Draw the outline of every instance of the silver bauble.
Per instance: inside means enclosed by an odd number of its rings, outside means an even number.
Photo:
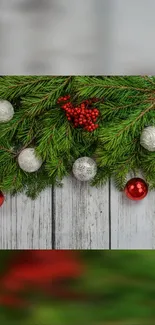
[[[141,146],[142,146],[149,151],[155,151],[155,127],[153,126],[149,126],[145,128],[144,128],[141,135],[140,140],[140,142]]]
[[[27,172],[30,173],[37,171],[41,166],[42,164],[42,159],[37,157],[34,148],[27,148],[23,150],[22,151],[18,157],[18,161],[19,165],[22,170]]]
[[[80,180],[81,181],[88,181],[92,180],[95,176],[97,172],[97,167],[96,162],[92,159],[88,157],[81,157],[74,162],[73,167],[73,173],[76,179]]]
[[[0,122],[6,122],[10,121],[13,117],[14,113],[14,109],[12,105],[9,101],[5,100],[0,100]]]

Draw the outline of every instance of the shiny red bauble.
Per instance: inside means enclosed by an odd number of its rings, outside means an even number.
[[[0,206],[2,206],[4,202],[5,199],[3,194],[1,190],[0,193]]]
[[[136,201],[141,200],[145,198],[148,192],[148,186],[144,180],[140,178],[131,178],[127,183],[124,190],[126,195],[129,199],[134,200]]]

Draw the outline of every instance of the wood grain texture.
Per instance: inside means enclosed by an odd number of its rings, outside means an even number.
[[[12,198],[7,195],[5,204],[0,209],[0,249],[52,249],[53,247],[57,249],[107,249],[111,246],[112,249],[155,249],[155,193],[151,191],[144,200],[137,202],[128,200],[122,192],[117,191],[112,182],[110,189],[110,202],[109,199],[109,185],[98,189],[90,186],[86,183],[79,182],[71,176],[63,181],[64,185],[62,188],[48,189],[44,192],[34,201],[30,200],[26,196],[22,195]]]
[[[63,182],[64,186],[61,188],[56,188],[54,192],[54,201],[55,229],[55,239],[56,241],[55,245],[57,249],[63,248],[68,249],[109,249],[109,188],[108,183],[104,188],[100,189],[95,188],[88,185],[88,183],[83,183],[78,181],[72,177],[68,177]]]
[[[155,249],[155,193],[151,191],[148,195],[144,200],[140,201],[134,201],[127,199],[124,193],[117,191],[113,183],[111,185],[111,199],[110,203],[111,207],[111,249]]]
[[[43,193],[34,201],[30,200],[26,196],[22,195],[12,198],[11,199],[8,195],[6,199],[7,201],[0,210],[0,249],[52,249],[52,198],[51,191],[52,190],[48,189]]]

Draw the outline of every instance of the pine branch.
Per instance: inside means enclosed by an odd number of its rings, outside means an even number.
[[[155,77],[143,76],[77,76],[73,77],[69,76],[2,76],[0,79],[0,98],[5,99],[10,101],[14,107],[15,111],[13,119],[9,122],[0,124],[0,161],[1,165],[0,174],[0,189],[7,192],[16,193],[26,191],[27,195],[34,198],[47,186],[58,184],[60,180],[71,172],[74,161],[81,156],[87,156],[92,157],[98,162],[98,172],[91,185],[99,186],[105,184],[110,176],[114,177],[118,189],[122,189],[126,181],[126,175],[132,170],[136,171],[140,169],[148,182],[151,188],[155,188],[154,154],[147,151],[140,146],[140,136],[143,129],[149,125],[155,125]],[[74,128],[73,124],[66,119],[65,113],[57,102],[58,98],[67,94],[71,94],[71,100],[75,107],[85,100],[96,97],[99,101],[92,105],[100,110],[99,123],[99,128],[92,132],[88,132],[80,128]],[[35,147],[38,155],[42,157],[43,163],[42,168],[36,173],[30,175],[24,172],[19,168],[17,158],[20,152],[30,146]]]

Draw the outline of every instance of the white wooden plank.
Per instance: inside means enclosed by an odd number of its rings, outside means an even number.
[[[40,196],[34,201],[28,198],[24,195],[18,195],[17,197],[11,198],[7,194],[6,201],[0,209],[0,249],[48,249],[52,248],[52,198],[51,191],[52,190],[48,189],[39,195]]]
[[[87,184],[78,181],[72,177],[67,177],[63,182],[63,188],[55,188],[54,197],[55,218],[56,240],[56,248],[59,249],[105,249],[109,248],[109,200],[108,202],[109,194],[109,189],[108,184],[100,190]]]
[[[150,192],[146,198],[141,201],[133,201],[128,199],[123,192],[119,192],[112,182],[111,187],[111,245],[112,249],[155,249],[155,192]]]

